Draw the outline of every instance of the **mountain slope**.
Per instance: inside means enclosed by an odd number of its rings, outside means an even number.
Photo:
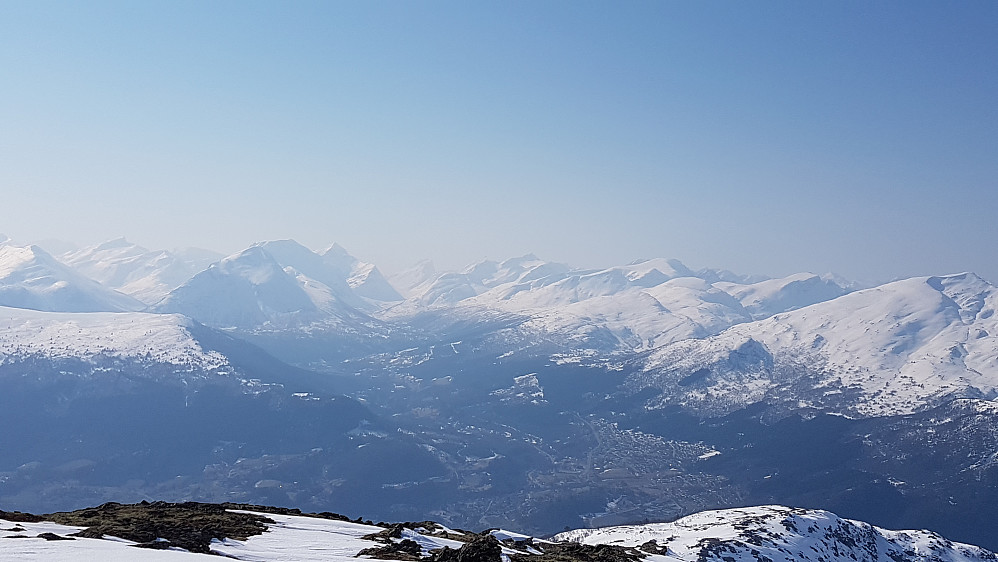
[[[129,242],[122,237],[68,253],[61,257],[66,264],[104,285],[129,295],[149,305],[156,303],[173,290],[223,256],[206,250],[187,249],[176,252],[160,251],[151,251]]]
[[[773,562],[814,562],[849,561],[856,562],[939,561],[965,562],[994,559],[994,554],[980,548],[951,542],[929,531],[889,531],[864,523],[842,519],[829,512],[773,506],[756,507],[703,512],[682,518],[672,523],[627,526],[565,532],[554,536],[556,540],[574,541],[592,545],[607,544],[652,549],[657,546],[662,555],[648,560],[702,561],[767,560]]]
[[[397,302],[403,300],[402,296],[374,264],[362,262],[348,253],[345,249],[337,244],[334,244],[321,253],[323,261],[339,271],[355,294],[366,299],[379,303]]]
[[[263,325],[287,326],[295,322],[309,322],[319,318],[319,309],[311,297],[293,276],[287,273],[267,251],[257,245],[235,255],[230,256],[214,264],[173,291],[153,308],[156,312],[168,312],[184,314],[210,326],[221,327],[251,328]]]
[[[523,324],[523,329],[563,340],[568,347],[594,349],[602,352],[643,350],[689,338],[701,338],[718,333],[728,327],[764,316],[838,297],[848,292],[832,282],[807,274],[753,284],[742,284],[717,280],[714,274],[694,272],[677,260],[654,259],[600,270],[579,270],[543,261],[529,255],[499,263],[486,261],[471,266],[462,272],[431,276],[426,266],[407,275],[410,282],[424,280],[406,291],[410,298],[406,305],[389,311],[394,318],[427,309],[497,310],[522,316],[528,321]]]
[[[998,289],[971,273],[937,277],[919,277],[872,288],[755,322],[738,325],[710,338],[677,342],[654,351],[632,383],[662,389],[657,405],[675,404],[722,412],[760,401],[780,402],[791,407],[815,407],[862,416],[904,414],[957,397],[993,397],[998,395],[998,318],[993,314],[998,305]]]
[[[393,298],[379,283],[380,276],[375,267],[360,263],[342,250],[321,256],[290,239],[259,243],[214,264],[173,291],[152,309],[158,312],[174,312],[184,314],[213,327],[269,331],[298,330],[315,328],[350,333],[366,333],[375,322],[368,313],[380,309],[383,303],[370,296]]]
[[[523,331],[547,340],[560,340],[567,351],[585,349],[600,352],[631,352],[649,349],[688,338],[701,338],[716,334],[733,325],[841,296],[849,291],[831,281],[808,274],[754,283],[755,279],[724,273],[723,278],[745,282],[721,281],[722,275],[714,270],[693,271],[677,260],[654,259],[598,270],[582,270],[541,260],[531,254],[502,262],[484,261],[470,266],[463,271],[434,274],[431,264],[425,263],[397,277],[408,299],[406,303],[388,310],[386,318],[401,319],[429,310],[444,316],[448,310],[460,310],[459,315],[473,314],[477,311],[498,311],[523,317]]]
[[[205,349],[189,334],[195,323],[180,315],[137,313],[55,313],[5,307],[0,307],[0,365],[31,359],[63,360],[68,359],[90,363],[107,360],[144,361],[206,371],[226,370],[228,362],[221,354]]]
[[[62,263],[37,246],[20,247],[8,244],[0,245],[0,305],[46,311],[73,312],[90,312],[107,311],[111,312],[134,311],[144,308],[143,304],[135,299],[106,287],[88,278]]]
[[[801,273],[784,278],[767,280],[746,285],[728,282],[718,282],[713,285],[738,299],[754,319],[762,319],[781,312],[785,312],[813,304],[830,300],[847,294],[849,291],[831,280],[807,273]]]
[[[74,560],[87,555],[109,560],[193,560],[197,551],[240,560],[352,561],[360,557],[376,560],[426,560],[430,562],[543,562],[572,560],[610,562],[728,562],[755,560],[775,562],[978,562],[996,559],[995,554],[975,546],[952,542],[927,531],[888,531],[863,523],[841,519],[829,512],[772,506],[704,512],[670,523],[569,531],[547,541],[499,529],[477,533],[456,530],[431,522],[390,524],[348,519],[336,514],[303,515],[297,510],[238,504],[169,503],[159,502],[130,505],[110,504],[69,513],[57,513],[42,517],[0,512],[8,529],[0,530],[0,555],[10,559],[42,554],[47,561]],[[2,540],[20,535],[20,540]]]
[[[287,503],[293,496],[313,509],[331,505],[356,506],[370,498],[382,498],[384,506],[405,505],[408,486],[397,491],[389,485],[424,478],[431,487],[443,472],[434,456],[388,425],[359,402],[338,393],[339,380],[285,365],[252,345],[178,315],[138,313],[52,313],[0,307],[0,459],[0,507],[22,509],[67,509],[98,499],[139,499],[153,495],[174,499],[194,497]]]

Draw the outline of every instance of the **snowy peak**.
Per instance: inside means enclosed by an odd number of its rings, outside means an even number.
[[[360,296],[373,301],[382,302],[395,302],[403,300],[402,296],[391,284],[378,268],[372,264],[357,262],[346,281],[353,291]]]
[[[347,259],[354,259],[347,250],[338,243],[334,242],[323,251],[319,253],[322,255],[328,257]]]
[[[545,264],[546,263],[533,254],[525,254],[527,255],[508,259],[498,264],[496,273],[494,276],[498,282],[507,281],[511,281],[516,279],[525,272]]]
[[[619,269],[625,270],[629,280],[643,287],[650,287],[678,277],[696,277],[695,273],[678,260],[657,258],[649,260],[639,260]]]
[[[452,306],[492,290],[500,296],[485,300],[503,299],[512,294],[561,279],[571,269],[567,266],[543,261],[531,254],[499,263],[487,260],[473,264],[460,273],[450,272],[439,274],[432,274],[432,265],[427,262],[421,264],[420,269],[412,270],[406,274],[409,280],[426,279],[407,291],[410,299],[420,306]]]
[[[823,408],[851,415],[876,416],[911,413],[957,397],[989,398],[998,395],[998,319],[993,315],[998,303],[998,289],[971,273],[950,276],[913,278],[855,292],[827,301],[731,328],[714,337],[669,344],[651,354],[645,381],[666,391],[663,400],[705,409],[704,397],[725,411],[759,401],[777,401]],[[748,341],[755,341],[771,358],[765,363],[738,364],[731,355]],[[708,373],[694,383],[680,388],[677,382],[697,372]]]
[[[255,244],[250,248],[259,248],[265,251],[275,261],[285,266],[289,266],[304,270],[320,267],[324,262],[321,256],[294,240],[286,239],[282,240],[266,241]]]
[[[342,274],[346,275],[352,268],[357,259],[353,256],[344,248],[337,243],[334,243],[321,253],[322,257],[329,266],[338,268]]]
[[[187,249],[178,252],[151,251],[130,242],[123,237],[65,254],[62,259],[73,268],[105,285],[149,304],[155,303],[222,256],[206,250]]]
[[[84,248],[65,254],[62,259],[68,264],[75,266],[79,264],[84,266],[94,263],[117,259],[132,258],[149,253],[147,249],[127,241],[124,237],[103,242],[95,246]]]
[[[700,338],[715,334],[733,325],[841,296],[848,291],[830,281],[807,273],[750,285],[705,279],[676,259],[650,259],[598,270],[580,270],[527,255],[501,262],[485,261],[473,265],[458,273],[439,274],[409,289],[408,311],[425,307],[443,308],[457,306],[479,309],[496,309],[530,319],[523,328],[553,335],[573,346],[582,346],[607,351],[642,350],[687,338]],[[410,279],[425,279],[425,273],[410,275]]]
[[[510,258],[504,261],[499,264],[499,269],[514,271],[522,271],[531,267],[544,263],[535,254],[529,253],[522,256]]]
[[[216,371],[229,365],[227,360],[217,352],[206,350],[191,336],[191,320],[180,315],[140,313],[59,313],[0,307],[0,364],[28,358],[67,359],[96,362],[110,358],[117,360],[138,360],[185,367],[195,366],[205,371]]]
[[[390,276],[389,280],[393,287],[396,287],[405,298],[409,298],[413,297],[417,287],[423,284],[428,283],[437,275],[436,269],[431,260],[422,260],[411,267]]]
[[[209,269],[223,275],[239,276],[255,286],[265,285],[274,282],[280,283],[280,279],[284,277],[284,269],[274,256],[262,246],[253,246],[237,254],[228,257],[213,265]]]
[[[137,251],[141,253],[147,251],[147,250],[130,242],[124,237],[114,238],[97,245],[94,249],[97,251],[120,250],[122,249],[131,252]]]
[[[740,301],[746,310],[756,319],[765,318],[781,312],[798,309],[809,305],[834,299],[846,294],[848,290],[833,281],[808,273],[801,273],[778,279],[771,279],[747,285],[727,282],[714,283],[719,288],[726,291]]]
[[[213,265],[173,291],[154,308],[159,312],[171,312],[184,314],[210,326],[223,327],[249,328],[316,312],[317,308],[295,278],[287,273],[273,257],[260,246],[253,246],[236,255],[230,256]]]
[[[491,280],[495,278],[500,269],[500,263],[490,260],[483,260],[465,268],[461,273],[466,276],[471,283],[484,286]]]
[[[980,315],[985,314],[984,321],[994,313],[994,308],[987,308],[989,298],[995,291],[995,287],[974,273],[962,273],[940,277],[930,277],[925,281],[929,286],[946,296],[959,311],[961,319],[965,322],[972,322],[978,319]]]
[[[353,260],[355,269],[349,269],[345,272],[325,258],[292,240],[278,240],[258,243],[213,265],[173,291],[154,308],[158,311],[183,313],[210,326],[245,329],[265,328],[269,329],[298,328],[319,323],[329,326],[340,325],[345,321],[370,320],[366,313],[379,307],[369,295],[388,297],[395,293],[392,288],[378,285],[383,279],[374,267]]]
[[[405,299],[374,264],[363,262],[351,255],[339,244],[334,243],[322,253],[323,261],[330,267],[339,272],[353,292],[357,295],[375,303],[393,303]]]
[[[747,285],[762,282],[771,278],[767,276],[757,275],[747,275],[739,274],[726,270],[711,268],[703,268],[695,272],[694,276],[701,278],[711,283],[715,283],[720,281],[734,283],[741,285]]]
[[[403,299],[374,265],[359,261],[338,244],[334,244],[320,254],[314,252],[292,240],[273,241],[260,244],[269,252],[285,267],[291,267],[308,277],[329,287],[337,298],[357,308],[363,309],[370,308],[364,299],[377,302],[395,302]]]
[[[0,305],[38,310],[67,312],[130,311],[140,310],[145,306],[137,300],[103,286],[99,283],[80,274],[57,260],[38,246],[19,247],[8,244],[0,246]]]
[[[773,562],[892,562],[902,560],[961,562],[991,560],[996,555],[982,548],[952,542],[930,531],[890,531],[865,523],[841,518],[829,512],[777,506],[763,506],[702,512],[668,523],[576,530],[558,534],[553,539],[593,545],[607,544],[640,549],[657,555],[652,559],[680,561],[769,560]]]
[[[414,300],[419,306],[440,306],[454,305],[462,301],[476,296],[485,287],[472,281],[467,274],[447,272],[414,287],[410,292],[410,299]]]

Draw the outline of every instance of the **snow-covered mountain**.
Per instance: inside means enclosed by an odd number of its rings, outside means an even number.
[[[262,328],[268,330],[295,329],[318,325],[326,329],[336,328],[350,332],[361,330],[361,324],[375,322],[367,315],[383,306],[380,299],[402,299],[387,283],[375,267],[360,262],[335,245],[323,254],[318,254],[291,240],[280,240],[260,243],[215,263],[172,292],[152,308],[158,312],[172,312],[184,314],[210,326],[248,330]]]
[[[835,281],[807,273],[801,273],[784,278],[767,280],[749,284],[742,284],[730,282],[716,282],[714,286],[728,293],[740,301],[744,308],[756,319],[766,318],[778,313],[797,309],[809,305],[834,299],[850,292]]]
[[[334,244],[321,253],[315,252],[292,240],[265,241],[257,245],[265,250],[284,268],[290,268],[295,274],[324,285],[335,298],[352,307],[364,310],[376,310],[384,303],[401,301],[402,298],[374,265],[359,261],[338,244]]]
[[[403,300],[402,296],[374,264],[362,262],[350,254],[338,244],[334,244],[321,253],[324,263],[346,280],[348,285],[356,295],[377,303],[389,303]]]
[[[643,373],[634,376],[633,383],[662,389],[655,405],[678,404],[708,412],[722,413],[756,402],[781,403],[793,408],[818,408],[852,415],[871,416],[904,414],[959,397],[998,397],[998,289],[972,273],[946,276],[913,278],[851,293],[832,300],[733,327],[706,339],[680,341],[657,349],[648,357]]]
[[[406,298],[411,298],[418,295],[416,288],[433,279],[437,274],[434,264],[429,260],[423,260],[402,271],[393,274],[388,277],[388,281],[400,294]]]
[[[576,530],[558,534],[553,539],[593,545],[605,544],[641,549],[647,552],[657,552],[659,556],[649,556],[646,560],[679,561],[729,561],[768,560],[774,562],[865,562],[930,561],[965,562],[994,559],[995,554],[978,547],[952,542],[930,531],[894,531],[882,529],[866,523],[844,519],[826,511],[791,508],[780,506],[763,506],[702,512],[668,523]]]
[[[600,269],[577,269],[529,255],[500,262],[482,261],[459,272],[439,273],[428,262],[390,280],[337,245],[317,253],[291,240],[263,242],[218,261],[175,287],[147,313],[127,312],[143,305],[82,274],[148,297],[181,280],[177,264],[198,261],[182,254],[156,253],[119,240],[69,254],[73,268],[37,248],[0,243],[0,427],[0,465],[0,501],[55,501],[57,488],[78,498],[168,490],[177,498],[272,497],[274,502],[307,501],[316,510],[377,495],[383,518],[431,512],[451,524],[493,526],[519,521],[536,534],[584,524],[669,519],[701,509],[755,503],[816,505],[884,526],[927,526],[994,548],[994,517],[976,525],[957,510],[989,514],[998,418],[989,401],[998,396],[998,289],[972,274],[915,278],[861,290],[833,277],[803,273],[780,279],[755,279],[720,270],[692,270],[676,260],[656,259]],[[142,429],[183,448],[193,435],[205,436],[181,470],[149,480],[144,473],[169,455],[112,423],[90,433],[81,419],[127,419],[148,409]],[[391,421],[376,430],[363,426],[375,417],[358,410],[337,418],[338,405],[314,399],[322,393],[347,393]],[[38,418],[71,432],[61,441],[28,438]],[[344,425],[337,435],[308,431],[335,417]],[[65,466],[98,466],[87,484]],[[99,434],[110,427],[122,431],[113,448]],[[954,409],[959,397],[973,398],[973,412]],[[294,434],[297,448],[285,450],[282,439]],[[784,454],[787,442],[808,454]],[[188,434],[171,434],[174,425],[185,424]],[[829,457],[806,448],[820,442]],[[398,463],[400,449],[413,463]]]
[[[70,252],[62,256],[62,261],[76,270],[106,286],[132,296],[148,305],[154,304],[195,275],[223,256],[212,251],[190,248],[173,251],[151,251],[129,242],[122,237],[93,246]]]
[[[333,300],[325,287],[316,287],[314,296],[308,293],[309,285],[285,271],[272,255],[259,245],[217,262],[173,291],[152,309],[158,312],[179,313],[192,317],[205,324],[218,327],[251,328],[269,323],[285,327],[294,321],[307,322],[319,319],[319,308],[315,302],[323,296]]]
[[[224,487],[226,497],[240,496],[260,501],[271,490],[258,482],[292,475],[285,467],[309,465],[323,480],[298,473],[309,488],[308,496],[326,501],[335,488],[329,480],[351,481],[362,492],[381,484],[388,470],[367,467],[358,471],[372,451],[400,459],[403,466],[419,468],[429,454],[381,430],[366,449],[356,450],[366,440],[363,431],[349,437],[346,433],[361,426],[379,430],[377,417],[358,402],[341,395],[337,381],[284,364],[249,343],[208,328],[182,315],[141,313],[56,313],[0,307],[0,428],[0,508],[49,509],[128,497],[138,499],[152,493],[172,499],[211,495],[213,486]]]
[[[979,547],[953,542],[928,531],[889,531],[864,523],[839,518],[830,512],[771,506],[704,512],[670,523],[569,531],[545,540],[499,529],[477,533],[452,529],[432,522],[389,524],[355,520],[329,513],[308,516],[292,510],[257,506],[198,504],[166,504],[158,502],[133,505],[106,504],[96,508],[41,517],[1,512],[0,552],[4,559],[42,558],[53,561],[88,559],[178,561],[201,559],[204,552],[244,561],[295,560],[299,561],[406,560],[489,562],[566,560],[614,562],[727,562],[767,560],[773,562],[976,562],[996,559],[995,554]]]
[[[408,295],[410,302],[422,307],[432,307],[451,306],[495,288],[520,281],[536,281],[544,278],[558,279],[571,270],[568,266],[542,261],[532,254],[500,262],[486,260],[472,265],[460,272],[452,272],[436,273],[429,262],[423,262],[396,279],[404,283],[416,283],[400,288]]]
[[[207,350],[191,335],[192,321],[180,315],[137,313],[55,313],[5,307],[0,307],[0,365],[27,359],[72,359],[87,362],[112,360],[145,361],[210,371],[226,370],[228,363],[224,356],[214,351]]]
[[[402,290],[410,297],[406,305],[392,310],[391,315],[428,309],[436,310],[452,308],[495,310],[524,316],[524,330],[558,335],[571,345],[608,351],[631,351],[648,349],[688,338],[701,338],[716,334],[733,325],[838,297],[849,291],[831,281],[807,274],[746,284],[720,280],[716,271],[694,272],[677,260],[655,259],[599,270],[577,270],[561,264],[550,263],[530,255],[498,263],[485,260],[458,273],[432,274],[432,267],[425,264],[399,280],[417,283]]]
[[[46,311],[69,312],[94,312],[103,311],[116,312],[141,310],[144,306],[140,301],[107,287],[79,273],[56,259],[38,246],[21,247],[3,243],[0,247],[0,306],[6,306]]]

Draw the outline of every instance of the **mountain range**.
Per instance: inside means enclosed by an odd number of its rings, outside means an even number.
[[[701,511],[759,503],[824,509],[889,528],[930,528],[962,541],[997,549],[998,413],[998,327],[996,286],[971,273],[924,276],[866,288],[830,275],[799,274],[769,280],[714,269],[692,270],[677,260],[654,259],[601,269],[580,269],[528,255],[500,262],[484,261],[455,272],[438,272],[428,261],[392,277],[335,245],[315,252],[291,240],[261,242],[228,257],[201,250],[150,251],[120,239],[54,256],[37,246],[19,246],[4,237],[0,253],[0,422],[8,430],[0,440],[0,508],[44,511],[78,508],[98,501],[191,500],[293,505],[314,511],[353,510],[388,520],[436,518],[446,525],[512,528],[535,535],[576,527],[670,520]]]

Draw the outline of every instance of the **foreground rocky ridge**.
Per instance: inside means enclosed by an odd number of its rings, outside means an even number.
[[[703,512],[669,523],[567,531],[547,540],[496,529],[476,533],[448,528],[431,521],[400,523],[374,523],[327,512],[309,514],[293,509],[244,504],[142,502],[137,504],[108,503],[97,507],[40,516],[0,510],[0,558],[40,557],[49,560],[75,560],[85,551],[108,560],[181,560],[207,554],[245,560],[295,559],[300,560],[424,560],[428,562],[537,562],[738,561],[742,560],[848,562],[970,562],[998,560],[998,556],[982,548],[953,542],[928,531],[888,531],[865,523],[842,519],[826,511],[770,506]]]

